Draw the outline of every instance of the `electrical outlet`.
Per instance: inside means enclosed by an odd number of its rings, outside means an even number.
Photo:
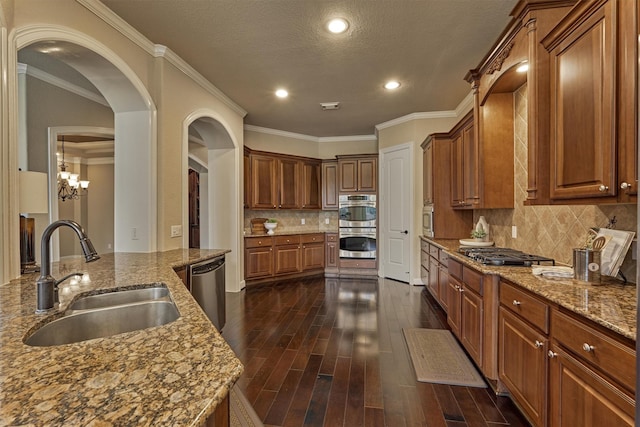
[[[330,219],[329,218],[325,218],[325,224],[328,224],[326,225],[330,224]]]
[[[138,234],[137,228],[135,227],[134,226],[131,230],[131,239],[133,240],[137,240],[139,239]]]
[[[303,217],[301,220],[301,225],[305,225],[305,220]]]
[[[180,225],[172,225],[171,228],[171,237],[178,237],[182,236],[182,226]]]
[[[517,238],[517,226],[513,225],[512,228],[512,238]]]

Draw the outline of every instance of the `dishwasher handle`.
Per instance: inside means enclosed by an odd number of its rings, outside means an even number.
[[[192,266],[191,271],[191,275],[202,275],[220,268],[225,262],[224,256],[205,263],[194,266]]]

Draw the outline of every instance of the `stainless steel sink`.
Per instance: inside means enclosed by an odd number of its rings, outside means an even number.
[[[158,285],[158,286],[118,291],[85,296],[81,296],[69,305],[68,310],[82,310],[99,308],[118,305],[127,304],[138,302],[156,300],[170,296],[168,289],[165,285]]]
[[[97,295],[93,295],[81,298],[74,303],[74,309],[68,309],[63,316],[42,326],[24,339],[25,344],[32,346],[53,346],[78,342],[105,337],[167,324],[178,319],[180,315],[175,304],[171,298],[168,289],[163,285],[146,288],[113,292]]]

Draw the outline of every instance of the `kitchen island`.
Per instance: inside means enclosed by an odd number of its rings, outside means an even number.
[[[192,297],[173,269],[222,255],[229,250],[178,249],[159,253],[125,253],[107,254],[94,263],[84,263],[81,258],[52,264],[52,275],[58,279],[76,271],[89,275],[90,282],[71,285],[68,280],[60,285],[60,309],[56,314],[36,315],[36,280],[39,273],[26,275],[0,286],[0,425],[131,426],[153,426],[157,425],[188,426],[203,425],[216,411],[219,405],[227,405],[229,391],[244,370],[241,363]],[[177,320],[162,326],[72,344],[46,347],[32,347],[23,343],[24,337],[59,315],[79,294],[108,289],[115,290],[137,285],[165,283],[181,315]]]

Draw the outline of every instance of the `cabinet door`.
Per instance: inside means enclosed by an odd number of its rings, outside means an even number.
[[[337,162],[323,162],[322,167],[322,210],[338,210],[338,204],[339,200],[338,193],[338,163]]]
[[[326,239],[325,248],[326,262],[325,267],[338,268],[338,233],[326,233]]]
[[[434,143],[432,142],[428,142],[423,152],[423,205],[429,205],[434,203],[433,192],[433,157]]]
[[[251,202],[250,207],[254,209],[273,209],[277,208],[278,195],[277,194],[277,182],[276,178],[277,172],[277,163],[276,158],[257,154],[250,154],[251,172]]]
[[[462,135],[459,135],[452,139],[451,160],[451,205],[454,207],[459,207],[464,206],[464,182],[463,180],[464,176],[463,172],[464,170],[463,166],[464,150],[463,139]]]
[[[550,370],[549,380],[550,390],[549,398],[550,422],[550,427],[601,426],[634,426],[635,403],[633,398],[624,393],[611,382],[586,366],[555,345],[551,345],[549,366]]]
[[[274,252],[275,272],[276,275],[300,272],[301,270],[301,250],[300,245],[296,244],[297,245],[289,245],[275,246]]]
[[[352,159],[348,160],[338,160],[339,188],[340,192],[358,192],[358,161]]]
[[[274,264],[273,249],[270,247],[263,247],[249,248],[245,249],[245,278],[247,279],[273,276],[274,272]]]
[[[483,358],[483,353],[482,349],[483,342],[484,318],[483,299],[469,288],[464,285],[461,295],[460,302],[461,306],[460,333],[460,340],[469,354],[479,366],[482,366]]]
[[[306,161],[302,163],[302,209],[321,209],[321,176],[320,163]]]
[[[471,123],[462,129],[463,163],[463,186],[464,204],[467,206],[473,206],[480,203],[480,168],[479,147],[474,135],[474,128],[473,123]],[[510,168],[513,165],[505,165]]]
[[[304,243],[302,246],[302,271],[317,269],[323,269],[325,266],[325,258],[324,243]]]
[[[434,257],[429,257],[428,283],[428,288],[429,290],[436,300],[439,300],[439,290],[438,286],[440,270],[439,272],[439,263]]]
[[[438,264],[438,290],[439,300],[443,310],[447,313],[449,312],[448,295],[447,289],[449,280],[449,276],[447,267],[443,264]]]
[[[461,283],[450,274],[449,275],[449,280],[447,286],[448,313],[447,320],[453,334],[460,338],[461,324],[461,293],[462,287]]]
[[[586,197],[607,197],[616,195],[616,165],[615,96],[616,52],[615,1],[611,0],[602,4],[590,17],[573,29],[551,50],[551,197],[555,199],[568,199]]]
[[[534,424],[540,426],[545,425],[547,413],[546,407],[547,379],[547,354],[548,342],[546,337],[536,331],[507,310],[501,307],[499,317],[499,377],[509,390],[511,396]]]
[[[243,158],[244,167],[243,170],[244,199],[243,198],[244,204],[244,208],[249,208],[251,203],[251,189],[250,166],[250,156],[245,147]]]
[[[357,164],[358,170],[358,191],[360,192],[377,193],[377,158],[370,158],[368,159],[358,160]]]
[[[300,192],[301,162],[294,159],[278,159],[279,193],[279,199],[278,208],[287,209],[298,209],[301,207],[300,196]]]

